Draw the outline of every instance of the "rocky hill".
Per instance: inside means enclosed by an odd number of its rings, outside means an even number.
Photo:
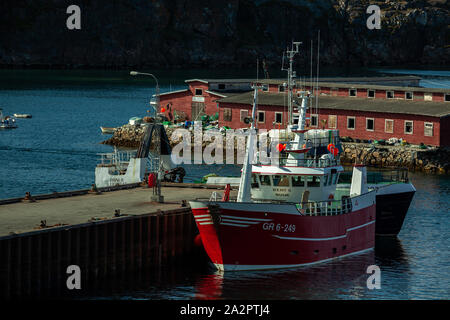
[[[414,64],[445,65],[450,63],[450,10],[447,0],[374,1],[362,0],[200,0],[69,0],[6,0],[0,2],[0,66],[23,66],[120,68],[135,67],[195,67],[244,66],[253,67],[257,58],[266,59],[269,64],[279,66],[281,54],[291,40],[303,41],[305,50],[308,54],[311,39],[317,41],[317,30],[321,31],[321,65],[387,65]],[[81,30],[68,30],[66,26],[67,15],[66,10],[71,3],[81,7]],[[381,7],[381,29],[369,30],[366,25],[367,15],[366,10],[371,3]],[[306,56],[303,63],[307,64],[310,58]]]

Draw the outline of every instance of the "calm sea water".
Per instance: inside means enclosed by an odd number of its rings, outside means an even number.
[[[410,175],[417,191],[398,239],[377,240],[375,251],[365,254],[311,267],[280,271],[241,272],[223,276],[208,269],[204,263],[187,263],[181,268],[166,269],[142,280],[117,283],[87,294],[87,298],[100,299],[203,299],[208,298],[233,299],[450,299],[450,260],[448,240],[450,236],[450,177],[425,175],[416,172]],[[33,119],[17,119],[19,129],[0,131],[0,199],[23,196],[27,191],[36,194],[87,188],[94,182],[94,172],[99,152],[110,152],[112,148],[99,143],[109,137],[101,134],[99,126],[120,126],[134,116],[144,116],[149,107],[148,102],[154,91],[153,79],[129,77],[127,72],[0,70],[0,106],[6,115],[17,113],[28,113],[33,115]],[[162,92],[184,88],[184,78],[252,77],[252,73],[224,71],[213,73],[204,70],[160,71],[159,79]],[[388,69],[382,73],[400,73],[419,74],[425,78],[421,85],[433,87],[450,87],[450,75],[448,71],[413,71]],[[238,167],[209,166],[207,171],[202,166],[187,166],[187,181],[194,181],[213,171],[220,175],[238,175]],[[366,268],[374,263],[381,268],[381,290],[368,290]],[[365,75],[375,71],[361,70],[356,75]]]

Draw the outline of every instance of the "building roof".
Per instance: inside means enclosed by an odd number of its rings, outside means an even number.
[[[419,81],[423,78],[416,76],[408,75],[406,76],[394,76],[372,77],[325,77],[319,78],[319,83],[323,82],[328,83],[347,83],[366,84],[375,83],[382,84],[380,83],[399,82]],[[288,81],[284,78],[282,79],[261,79],[258,81],[271,84],[280,84]],[[308,77],[307,76],[305,79],[309,84]]]
[[[183,89],[181,90],[172,91],[168,92],[164,92],[159,94],[160,96],[173,94],[178,93],[185,92],[189,90],[187,89]],[[152,95],[155,96],[155,95],[156,94]]]
[[[255,81],[255,79],[189,79],[184,81],[187,83],[194,82],[200,82],[208,84],[213,83],[249,83],[249,84]]]
[[[450,89],[446,88],[430,88],[407,86],[377,85],[373,84],[353,83],[345,83],[343,79],[342,82],[322,82],[319,78],[319,88],[327,87],[332,88],[365,89],[396,91],[416,92],[433,93],[450,93]],[[259,83],[264,84],[269,84],[280,85],[286,83],[286,79],[263,79],[258,81]],[[297,84],[304,86],[314,86],[318,85],[314,82],[307,81]]]
[[[435,117],[443,117],[450,116],[450,103],[428,101],[389,99],[375,99],[359,98],[320,96],[318,104],[320,108],[327,109],[344,110],[368,112],[392,113],[403,114],[419,115]],[[258,105],[283,106],[287,106],[287,95],[284,93],[272,93],[260,92],[258,95]],[[253,91],[241,94],[232,96],[218,100],[219,103],[243,104],[252,105],[253,101]]]
[[[342,88],[367,89],[397,91],[409,91],[429,93],[450,93],[450,88],[428,88],[413,86],[389,85],[388,83],[392,82],[392,84],[410,81],[417,81],[421,79],[420,77],[409,75],[407,76],[370,77],[346,77],[324,78],[319,78],[319,87]],[[206,84],[219,83],[252,83],[256,82],[264,84],[280,85],[288,81],[284,79],[205,79],[187,79],[185,83],[196,82],[201,82]],[[311,82],[307,80],[303,82],[298,81],[298,85],[309,86],[316,86],[316,81]]]

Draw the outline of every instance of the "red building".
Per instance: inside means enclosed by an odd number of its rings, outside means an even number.
[[[450,146],[450,103],[439,101],[412,100],[389,98],[366,98],[320,95],[318,102],[318,112],[311,109],[307,117],[311,119],[307,123],[310,128],[319,128],[338,129],[341,135],[363,140],[374,140],[394,138],[401,138],[412,144],[418,144],[422,143],[435,146]],[[258,110],[257,119],[259,128],[268,130],[285,126],[287,117],[287,101],[285,93],[260,92],[258,99]],[[253,98],[252,93],[251,92],[224,98],[219,100],[220,113],[219,118],[219,125],[234,128],[239,128],[245,126],[243,119],[250,111]],[[312,98],[312,105],[315,106],[315,102]]]
[[[219,110],[217,100],[228,96],[232,94],[240,93],[251,90],[250,84],[252,80],[244,79],[218,79],[212,80],[193,79],[184,81],[189,85],[187,89],[163,93],[160,94],[160,105],[163,107],[169,105],[172,113],[185,115],[186,120],[194,121],[196,120],[200,120],[200,116],[205,114],[212,115],[216,114]]]
[[[340,130],[340,135],[365,140],[388,139],[392,137],[404,139],[413,144],[424,144],[438,146],[450,146],[450,89],[424,88],[418,86],[420,78],[411,76],[402,76],[398,77],[350,78],[337,78],[321,79],[318,84],[309,82],[298,81],[293,93],[314,88],[314,95],[319,97],[318,103],[319,111],[312,113],[309,125],[313,128],[331,128]],[[199,120],[202,114],[213,115],[219,112],[219,125],[234,128],[245,127],[244,119],[250,112],[253,99],[251,85],[254,81],[263,86],[259,95],[258,112],[258,127],[266,129],[284,128],[287,118],[287,98],[285,80],[271,79],[256,80],[248,79],[193,79],[184,81],[189,85],[187,89],[160,94],[161,107],[169,105],[171,114],[184,114],[186,119],[191,121]]]

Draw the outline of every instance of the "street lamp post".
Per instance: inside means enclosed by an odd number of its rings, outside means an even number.
[[[158,113],[160,109],[160,92],[158,80],[153,74],[134,71],[130,71],[130,75],[135,76],[141,75],[146,76],[151,76],[156,82],[156,89],[155,96],[156,104],[156,108],[152,106],[155,110],[154,124],[155,128],[159,123],[158,118]],[[158,169],[156,183],[156,191],[154,187],[153,194],[151,198],[152,201],[160,202],[164,202],[164,198],[161,194],[161,176],[160,178],[161,170],[161,164],[160,153],[158,156],[158,166],[157,164]],[[159,143],[161,144],[161,133],[160,131]],[[158,151],[161,152],[159,145]]]

